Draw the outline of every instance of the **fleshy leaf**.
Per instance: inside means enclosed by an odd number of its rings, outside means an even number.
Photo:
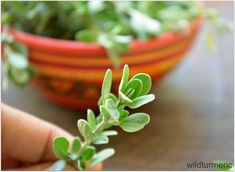
[[[147,94],[150,90],[152,84],[151,77],[147,74],[143,73],[139,73],[137,74],[134,76],[133,76],[131,80],[134,79],[138,79],[142,81],[143,88],[140,94],[138,95],[143,95]]]
[[[77,124],[78,126],[78,128],[81,134],[84,138],[86,141],[91,141],[92,139],[92,135],[91,128],[89,126],[88,122],[83,119],[79,119]]]
[[[58,158],[66,158],[68,154],[69,142],[65,137],[56,137],[53,142],[52,147],[53,151]]]
[[[132,103],[132,100],[126,96],[126,95],[121,92],[119,92],[120,97],[123,102],[128,103]]]
[[[126,83],[127,84],[129,76],[129,69],[128,65],[125,65],[124,67],[122,76],[119,87],[119,92],[120,92],[124,91],[125,87]]]
[[[95,147],[91,146],[87,146],[87,147],[84,151],[81,158],[83,162],[87,161],[91,159],[95,153]]]
[[[128,108],[129,107],[132,109],[138,108],[139,107],[152,101],[155,99],[155,95],[153,94],[148,94],[150,95],[146,95],[135,98],[132,102],[133,103],[128,104]]]
[[[131,79],[127,84],[124,92],[125,94],[126,95],[127,95],[126,92],[128,89],[133,89],[134,91],[134,92],[131,97],[137,97],[141,92],[142,94],[143,85],[141,80],[139,79]]]
[[[116,103],[111,99],[107,99],[105,103],[105,106],[107,110],[111,116],[114,121],[118,121],[119,117],[119,111],[118,111]]]
[[[72,153],[74,153],[74,154],[78,153],[79,149],[80,151],[81,146],[81,142],[79,137],[75,137],[72,143]]]
[[[92,130],[94,130],[95,129],[97,124],[96,125],[96,120],[94,112],[90,109],[88,109],[87,112],[87,120],[89,125]]]
[[[112,81],[112,72],[109,68],[106,72],[103,82],[102,87],[101,94],[103,99],[109,98],[108,97],[111,89]]]
[[[149,123],[150,119],[148,115],[145,113],[137,113],[133,114],[127,117],[120,122],[120,126],[124,131],[129,132],[135,132],[141,130],[145,125]]]
[[[102,133],[106,136],[114,136],[118,134],[118,132],[114,130],[107,130]]]
[[[103,144],[107,144],[109,141],[108,137],[102,133],[103,134],[101,134],[95,138],[94,142],[93,143],[97,145]]]
[[[90,162],[90,166],[94,166],[99,163],[102,162],[113,155],[114,155],[115,151],[115,150],[111,148],[106,148],[108,149],[105,149],[101,151],[96,154],[95,155],[91,160]]]
[[[120,121],[127,117],[129,114],[130,113],[126,110],[121,110],[120,113],[120,118],[119,119]]]

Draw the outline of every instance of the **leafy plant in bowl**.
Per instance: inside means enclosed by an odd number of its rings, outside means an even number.
[[[90,109],[87,110],[87,120],[79,119],[77,123],[78,129],[83,138],[83,142],[79,137],[75,137],[71,146],[71,150],[69,150],[69,141],[63,137],[58,137],[54,139],[53,145],[53,149],[56,156],[61,159],[54,164],[49,170],[60,170],[64,168],[66,164],[67,164],[77,169],[83,170],[90,166],[94,166],[113,155],[115,152],[113,148],[107,148],[96,153],[96,149],[93,145],[107,144],[109,141],[109,136],[113,136],[119,134],[114,130],[107,130],[113,126],[118,126],[127,132],[135,132],[141,130],[150,120],[148,114],[142,112],[131,114],[129,112],[126,108],[135,109],[154,100],[155,96],[152,94],[148,94],[151,87],[151,80],[150,76],[144,73],[138,73],[129,80],[129,69],[127,65],[125,65],[119,87],[118,96],[117,96],[110,92],[112,83],[112,72],[109,68],[105,75],[102,86],[101,96],[98,103],[100,111],[100,113],[96,118],[94,112]]]
[[[185,1],[99,1],[61,2],[3,2],[2,5],[3,12],[2,19],[4,27],[3,45],[11,48],[11,51],[5,51],[5,70],[8,77],[5,78],[13,81],[19,85],[26,86],[30,80],[44,97],[58,104],[66,107],[84,109],[92,107],[97,108],[97,101],[99,97],[102,84],[102,78],[107,68],[113,68],[113,91],[117,91],[118,85],[121,75],[121,68],[124,64],[128,64],[132,69],[131,76],[139,72],[144,72],[149,74],[153,78],[153,82],[157,82],[167,73],[180,63],[191,46],[202,24],[202,19],[209,19],[221,30],[226,31],[228,28],[225,21],[221,19],[215,11],[207,9],[197,2]],[[23,51],[12,47],[16,42],[25,46],[27,51]],[[210,33],[207,40],[209,46],[213,49],[212,38]],[[18,66],[19,62],[15,63],[14,61],[20,61],[24,66]],[[32,68],[36,70],[36,75],[33,75]],[[23,75],[18,74],[19,69]]]

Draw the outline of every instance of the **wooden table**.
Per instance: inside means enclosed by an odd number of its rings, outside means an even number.
[[[233,49],[234,44],[233,39],[233,33],[228,34],[223,37],[218,37],[218,51],[216,55],[211,54],[205,46],[204,42],[205,30],[209,26],[205,24],[194,45],[184,61],[171,73],[164,78],[159,84],[155,86],[152,92],[157,95],[157,100],[140,110],[148,112],[151,116],[151,123],[143,130],[134,134],[128,134],[119,130],[119,135],[111,139],[110,146],[116,148],[116,155],[105,162],[104,170],[187,170],[186,163],[195,161],[212,162],[215,160],[223,160],[234,161],[234,138],[234,116],[233,118],[234,103],[233,56],[234,58]],[[11,85],[7,92],[2,92],[2,101],[8,104],[33,114],[43,119],[47,120],[60,126],[75,134],[77,133],[76,122],[78,118],[83,118],[85,114],[64,109],[47,102],[36,92],[29,88],[25,90],[19,90]],[[212,3],[207,3],[208,6],[217,8],[221,13],[221,15],[232,20],[233,18],[233,2],[214,2]]]

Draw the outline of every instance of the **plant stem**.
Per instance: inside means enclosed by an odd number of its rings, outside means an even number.
[[[102,131],[102,130],[106,123],[106,120],[103,120],[94,131],[95,135],[96,134]]]

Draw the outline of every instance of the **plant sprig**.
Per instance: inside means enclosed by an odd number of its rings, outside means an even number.
[[[150,75],[143,73],[139,73],[135,75],[129,80],[129,70],[128,65],[125,65],[119,87],[118,96],[117,96],[110,92],[112,83],[112,71],[109,69],[107,70],[104,78],[101,92],[101,96],[98,103],[100,114],[96,117],[94,113],[91,109],[87,109],[87,120],[79,119],[77,122],[78,129],[83,139],[75,137],[71,145],[65,137],[61,136],[54,139],[52,147],[55,154],[59,159],[49,170],[62,170],[65,166],[67,164],[77,169],[84,170],[90,166],[94,166],[112,156],[116,151],[112,148],[108,148],[104,149],[97,153],[94,145],[106,144],[109,143],[109,137],[119,134],[114,130],[109,130],[110,127],[114,126],[118,126],[127,132],[135,132],[140,130],[149,123],[150,119],[149,115],[142,112],[130,114],[127,108],[135,109],[154,100],[156,95],[148,94],[152,85]]]
[[[31,79],[31,78],[35,73],[35,69],[34,69],[29,65],[28,58],[28,51],[27,47],[20,43],[14,40],[14,38],[10,35],[8,31],[8,27],[5,27],[3,32],[1,36],[1,43],[3,44],[4,48],[4,50],[5,64],[4,69],[3,88],[6,89],[8,85],[9,80],[13,82],[19,87],[23,87],[27,86]]]

